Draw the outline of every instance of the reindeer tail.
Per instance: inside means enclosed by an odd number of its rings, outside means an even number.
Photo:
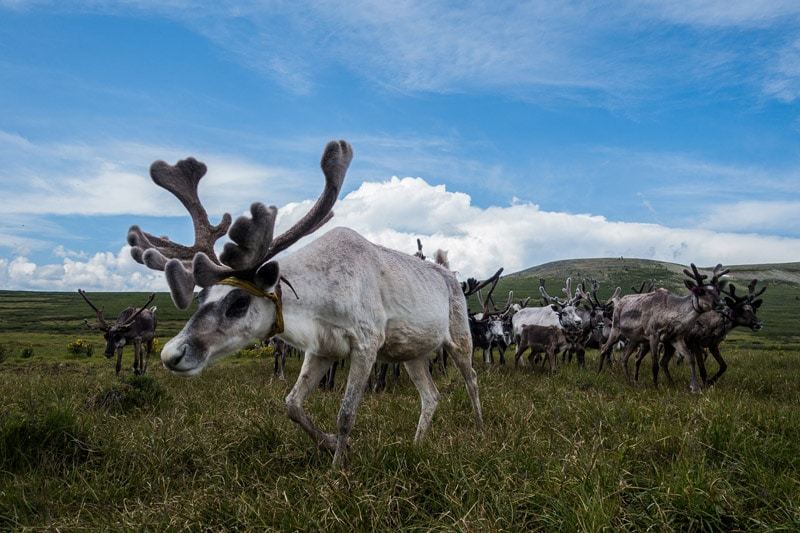
[[[436,264],[442,266],[450,271],[450,266],[449,261],[447,255],[447,250],[437,249],[434,254],[434,260]]]

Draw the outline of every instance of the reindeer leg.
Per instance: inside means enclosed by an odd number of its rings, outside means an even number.
[[[285,400],[289,418],[299,425],[316,443],[318,447],[327,449],[332,451],[336,449],[336,439],[334,435],[325,433],[318,429],[311,421],[304,410],[303,405],[306,398],[318,385],[331,365],[331,361],[322,358],[313,353],[307,352],[303,361],[299,377]]]
[[[649,351],[649,344],[642,344],[639,349],[635,362],[635,374],[634,381],[638,382],[639,376],[640,366],[642,361]],[[657,364],[655,368],[656,376],[657,381]]]
[[[675,352],[675,346],[669,343],[663,343],[663,355],[660,362],[661,368],[664,372],[670,387],[674,387],[674,381],[669,370],[669,362],[674,354]],[[658,345],[653,353],[653,356],[657,361],[659,352]]]
[[[439,393],[435,384],[430,374],[425,370],[425,361],[421,359],[416,359],[404,363],[407,373],[419,392],[421,404],[421,410],[415,437],[415,443],[419,443],[424,437],[428,429],[437,406],[439,398]]]
[[[146,374],[149,364],[149,359],[153,349],[153,339],[151,339],[145,343],[144,363],[144,367],[142,373],[143,375]]]
[[[350,358],[350,367],[344,396],[339,411],[337,423],[338,432],[335,452],[333,460],[334,466],[343,466],[348,445],[348,439],[356,418],[357,410],[363,396],[368,378],[377,356],[377,352],[372,349],[352,352]]]
[[[613,351],[614,346],[619,339],[620,336],[619,331],[614,328],[611,333],[608,340],[605,345],[601,348],[599,360],[598,373],[602,371],[604,364],[605,360],[609,354]]]
[[[690,350],[682,338],[678,338],[676,341],[676,349],[680,352],[684,354],[684,356],[689,362],[691,370],[690,391],[693,393],[700,393],[702,390],[697,378],[697,363],[694,352]]]
[[[141,375],[143,366],[142,357],[142,344],[141,339],[137,337],[134,341],[134,375]]]
[[[705,350],[700,346],[694,344],[690,345],[686,344],[689,348],[695,355],[695,359],[697,363],[701,382],[704,386],[707,385],[708,378],[706,369],[705,364]]]
[[[477,375],[472,366],[472,355],[470,334],[468,330],[461,335],[456,334],[451,330],[451,334],[455,340],[444,347],[446,353],[450,353],[465,382],[465,386],[472,405],[478,429],[483,431],[484,423],[483,425],[482,411],[477,382]]]
[[[123,348],[117,348],[117,359],[115,369],[115,375],[119,375],[122,365],[122,354]]]
[[[375,388],[375,392],[380,392],[386,389],[386,378],[389,366],[389,363],[382,363],[378,366],[380,366],[376,384]]]
[[[505,357],[505,353],[507,349],[505,342],[503,342],[503,344],[498,345],[499,355],[499,361],[500,365],[505,366],[506,362]]]
[[[714,344],[708,349],[717,362],[719,366],[717,373],[708,381],[708,385],[713,385],[721,376],[725,372],[727,368],[727,364],[722,357],[719,348],[719,344]]]
[[[621,360],[624,370],[625,377],[628,384],[632,384],[628,363],[630,357],[637,347],[634,343],[627,343],[625,350]]]

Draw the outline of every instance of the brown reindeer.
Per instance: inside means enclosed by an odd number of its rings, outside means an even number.
[[[746,327],[758,332],[763,326],[763,322],[757,318],[757,311],[764,301],[759,298],[765,291],[766,287],[756,290],[758,279],[753,279],[748,286],[748,293],[742,296],[736,295],[736,287],[731,283],[724,291],[725,308],[701,315],[686,335],[686,341],[689,348],[693,353],[698,364],[700,375],[704,385],[713,385],[728,368],[722,356],[719,348],[729,332],[736,327]],[[708,380],[705,365],[707,354],[707,349],[718,363],[718,369],[715,375]],[[665,344],[661,363],[662,367],[668,367],[669,361],[674,354],[675,350],[671,344]],[[648,351],[645,345],[636,360],[635,379],[638,380],[639,368],[642,360]]]
[[[519,339],[517,349],[515,355],[515,367],[526,350],[531,349],[531,353],[529,359],[533,360],[539,353],[544,353],[550,365],[551,372],[556,370],[556,354],[566,349],[570,343],[563,328],[556,326],[543,326],[530,324],[532,325],[523,325]]]
[[[83,289],[78,289],[79,294],[96,313],[96,324],[92,325],[85,321],[88,327],[101,331],[106,341],[105,356],[110,359],[116,351],[117,357],[115,372],[117,376],[121,370],[123,349],[126,344],[134,344],[134,359],[133,370],[136,375],[144,375],[147,369],[149,357],[153,350],[153,345],[156,327],[155,306],[149,309],[147,307],[154,299],[156,293],[152,293],[143,307],[129,307],[122,311],[114,323],[110,324],[105,320],[103,308],[99,309],[91,302]]]
[[[721,307],[721,289],[726,283],[720,279],[729,271],[720,265],[714,268],[712,280],[706,281],[708,276],[700,273],[695,265],[691,264],[692,271],[684,269],[687,279],[683,280],[690,292],[684,296],[673,295],[663,288],[649,293],[628,295],[614,301],[614,313],[611,333],[601,351],[598,372],[602,370],[605,359],[610,354],[618,340],[622,337],[627,339],[623,361],[626,377],[630,381],[627,362],[634,350],[644,343],[649,343],[652,354],[658,354],[659,342],[670,342],[679,352],[684,354],[691,366],[691,379],[690,388],[692,392],[700,392],[700,386],[697,379],[696,361],[693,353],[686,344],[686,334],[702,314]],[[654,355],[653,370],[653,378],[656,385],[659,368],[658,357]],[[662,364],[667,378],[671,383],[671,377],[667,368]]]

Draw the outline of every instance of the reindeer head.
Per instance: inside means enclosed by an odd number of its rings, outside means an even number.
[[[684,279],[684,283],[689,290],[692,300],[692,306],[697,313],[703,313],[715,309],[723,309],[723,304],[721,298],[721,290],[728,283],[720,279],[729,272],[729,269],[724,269],[720,263],[714,268],[712,278],[709,282],[705,282],[708,276],[700,273],[694,263],[690,264],[692,271],[686,269],[682,270],[688,279]]]
[[[285,233],[272,238],[278,209],[255,201],[250,208],[250,216],[240,216],[232,225],[230,214],[223,215],[221,223],[213,227],[198,197],[198,183],[207,171],[205,165],[191,158],[179,161],[174,167],[158,160],[151,166],[150,173],[154,182],[176,196],[190,213],[195,231],[195,243],[189,247],[143,232],[137,225],[130,228],[128,238],[133,258],[152,269],[165,271],[174,304],[182,310],[190,306],[195,285],[202,288],[198,298],[198,309],[178,335],[165,344],[161,356],[164,366],[177,374],[190,375],[198,373],[211,361],[240,349],[250,342],[282,331],[281,292],[279,263],[271,259],[305,236],[314,232],[333,216],[332,210],[353,155],[351,146],[346,141],[332,141],[326,146],[321,162],[326,184],[323,192],[309,212]],[[213,244],[227,233],[230,239],[217,259]]]
[[[155,293],[152,293],[146,303],[140,308],[129,307],[121,313],[115,322],[110,324],[104,319],[104,308],[98,309],[89,299],[85,292],[80,288],[78,292],[86,302],[96,313],[96,323],[93,325],[86,321],[87,327],[101,331],[106,341],[106,346],[104,354],[107,358],[112,357],[117,349],[120,349],[126,345],[129,333],[134,326],[139,316],[155,298]]]
[[[763,322],[756,317],[758,308],[762,305],[763,300],[758,297],[765,292],[766,287],[762,287],[760,290],[756,291],[758,280],[753,278],[748,286],[748,294],[744,296],[740,296],[736,294],[736,288],[732,283],[728,285],[727,290],[723,290],[726,296],[724,298],[727,308],[726,316],[736,325],[750,328],[754,331],[760,330],[763,326]]]
[[[598,337],[607,338],[611,330],[614,306],[614,301],[620,296],[621,288],[617,287],[611,297],[607,300],[603,301],[598,297],[599,283],[594,279],[588,280],[591,287],[588,293],[586,291],[586,279],[579,285],[578,289],[583,301],[589,306],[591,326],[592,331],[598,331]]]
[[[576,305],[580,302],[582,297],[579,290],[573,296],[571,288],[571,278],[568,277],[562,290],[566,294],[566,299],[561,299],[551,296],[546,292],[544,279],[540,279],[540,285],[539,289],[541,294],[544,299],[558,315],[560,324],[566,329],[580,329],[583,321],[576,311]]]

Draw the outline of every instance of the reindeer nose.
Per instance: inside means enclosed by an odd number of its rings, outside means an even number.
[[[166,358],[162,357],[162,361],[165,367],[166,367],[170,370],[178,370],[180,363],[184,358],[189,348],[188,344],[182,344],[179,348],[172,353]]]

